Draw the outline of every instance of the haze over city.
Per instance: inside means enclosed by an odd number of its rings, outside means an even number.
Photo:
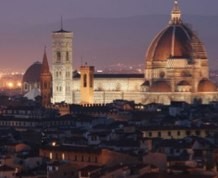
[[[10,0],[1,2],[0,9],[0,20],[1,24],[0,35],[0,54],[1,70],[24,72],[33,62],[42,60],[43,50],[44,46],[47,46],[47,51],[49,63],[51,63],[51,32],[59,29],[61,16],[64,18],[64,29],[74,32],[75,62],[75,69],[83,62],[87,62],[92,65],[95,65],[97,69],[102,69],[106,65],[115,65],[119,63],[124,63],[129,66],[137,64],[144,64],[144,56],[147,48],[154,35],[168,23],[169,19],[169,12],[172,7],[172,1],[168,0],[139,0],[135,1],[129,0],[94,0],[90,1],[82,0],[50,0],[46,1],[40,0],[34,1],[24,0],[14,1]],[[193,24],[193,29],[197,31],[202,40],[205,44],[209,58],[209,63],[212,69],[216,69],[218,65],[216,61],[218,54],[216,47],[218,43],[217,31],[218,17],[217,11],[218,1],[193,0],[185,1],[184,0],[179,2],[182,10],[184,22]]]

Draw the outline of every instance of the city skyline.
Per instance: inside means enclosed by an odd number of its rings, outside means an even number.
[[[75,56],[76,68],[81,63],[82,59],[89,62],[91,61],[92,65],[102,67],[102,63],[98,61],[105,56],[109,56],[106,54],[95,57],[98,52],[99,46],[105,47],[109,51],[111,50],[114,56],[111,55],[106,61],[110,61],[113,66],[117,60],[128,65],[132,65],[131,58],[139,64],[144,63],[144,56],[149,43],[155,34],[150,32],[152,35],[146,36],[145,42],[141,41],[137,43],[137,38],[121,42],[121,50],[119,52],[115,53],[113,48],[109,45],[101,43],[102,41],[93,36],[94,42],[81,39],[81,34],[84,35],[85,31],[80,34],[76,31],[80,31],[70,22],[75,22],[87,20],[87,17],[99,20],[98,18],[106,18],[104,26],[111,25],[106,23],[112,20],[121,19],[127,20],[132,17],[159,15],[166,20],[152,27],[158,30],[167,24],[169,17],[169,12],[172,7],[172,1],[166,1],[158,0],[154,2],[150,0],[146,1],[139,0],[135,2],[127,0],[111,1],[105,1],[93,0],[92,2],[78,1],[62,1],[56,0],[43,2],[45,1],[40,0],[36,2],[30,2],[26,0],[22,0],[18,2],[7,1],[2,3],[0,10],[1,17],[0,20],[2,27],[0,30],[0,38],[2,42],[0,45],[1,60],[1,68],[8,69],[14,72],[18,71],[23,73],[34,61],[42,61],[43,49],[46,44],[49,63],[51,63],[51,56],[50,52],[51,40],[51,32],[57,30],[60,26],[60,19],[63,15],[64,23],[64,27],[68,30],[74,32],[75,40],[74,44],[76,57]],[[194,28],[199,32],[201,38],[203,30],[196,28],[196,23],[200,23],[188,18],[194,16],[209,16],[212,18],[218,15],[216,9],[217,2],[213,1],[209,3],[202,0],[192,0],[188,2],[180,0],[179,2],[183,13],[184,21],[192,24]],[[138,45],[140,49],[134,50],[127,61],[125,61],[125,52],[134,47],[124,43],[131,43],[131,40],[136,40],[134,45]],[[210,37],[206,36],[202,38],[206,45],[209,55],[209,61],[215,59],[218,54],[214,53],[215,49],[213,47],[212,59],[210,59]],[[96,45],[94,49],[87,50],[86,48],[89,48],[88,43]],[[141,28],[141,23],[134,24],[138,26],[138,29]],[[147,35],[146,29],[144,27],[145,34]],[[108,44],[114,42],[108,41]],[[197,2],[199,6],[195,6]],[[214,46],[214,40],[212,43]]]

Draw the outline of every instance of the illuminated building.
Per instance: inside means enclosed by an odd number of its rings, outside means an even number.
[[[73,41],[73,36],[72,32],[66,31],[61,27],[61,29],[52,33],[52,90],[53,94],[52,101],[54,103],[59,103],[63,101],[67,103],[72,103],[72,88],[73,84],[72,80],[73,68],[73,44],[72,39]]]
[[[167,27],[165,28],[155,37],[147,51],[145,62],[145,79],[144,88],[145,92],[149,92],[151,95],[145,99],[148,100],[152,100],[155,102],[170,103],[170,101],[185,101],[191,104],[196,99],[206,103],[215,99],[217,99],[217,88],[213,82],[208,79],[209,74],[207,53],[203,44],[198,37],[188,26],[183,23],[181,16],[182,15],[177,1],[175,1],[171,14],[171,18]]]
[[[177,1],[174,1],[174,5],[171,13],[171,17],[167,26],[154,38],[149,47],[145,59],[145,70],[144,74],[110,74],[94,73],[94,67],[86,65],[80,67],[80,73],[73,74],[73,37],[72,32],[65,31],[61,26],[61,30],[52,33],[52,90],[53,94],[51,99],[52,103],[58,103],[63,102],[71,104],[72,103],[88,104],[97,103],[109,103],[116,99],[131,100],[141,104],[156,103],[169,104],[173,101],[184,101],[191,104],[195,101],[200,101],[203,103],[207,103],[218,100],[217,86],[209,79],[208,57],[204,46],[199,38],[182,20],[182,15]]]

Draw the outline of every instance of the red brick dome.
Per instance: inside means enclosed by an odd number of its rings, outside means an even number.
[[[151,61],[164,61],[167,59],[171,58],[175,59],[176,58],[184,58],[190,60],[194,56],[201,59],[206,59],[207,57],[205,50],[203,45],[197,36],[185,25],[181,23],[182,24],[172,24],[170,25],[158,34],[152,42],[149,48],[148,49],[146,56],[146,60]],[[193,50],[192,43],[194,43],[198,44],[198,48],[194,49]]]
[[[159,33],[154,39],[151,43],[146,55],[146,61],[165,61],[170,58],[175,59],[184,59],[184,58],[190,61],[193,58],[203,59],[207,59],[207,55],[203,45],[197,35],[186,25],[182,22],[181,16],[181,12],[177,1],[174,1],[174,6],[171,13],[171,19],[168,26]]]
[[[36,62],[30,66],[26,71],[23,76],[23,82],[33,83],[35,82],[39,82],[40,80],[40,73],[42,64],[40,62]]]
[[[171,88],[169,84],[165,81],[161,80],[157,81],[153,82],[153,83],[149,90],[151,91],[149,92],[171,92]]]
[[[199,82],[198,87],[198,92],[215,92],[217,90],[217,86],[211,81],[208,79],[203,79]]]

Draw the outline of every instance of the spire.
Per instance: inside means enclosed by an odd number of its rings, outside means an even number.
[[[177,24],[182,23],[181,16],[182,15],[178,4],[178,0],[174,0],[174,4],[173,8],[171,12],[171,17],[170,24]]]
[[[61,15],[61,31],[63,31],[63,17]]]
[[[63,17],[61,15],[61,17],[60,21],[61,19],[60,24],[60,30],[56,31],[53,31],[53,33],[72,33],[69,31],[64,30],[63,23]]]
[[[46,52],[46,47],[45,45],[44,51],[43,60],[41,70],[41,74],[46,73],[50,73],[49,68],[47,57]]]

